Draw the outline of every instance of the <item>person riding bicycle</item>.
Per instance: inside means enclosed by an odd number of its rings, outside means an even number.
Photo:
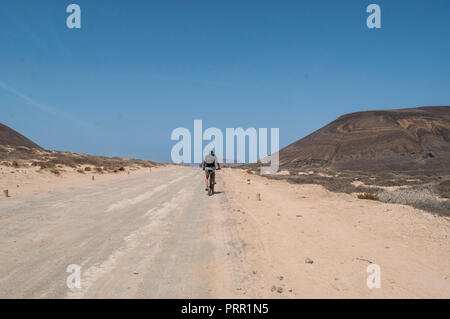
[[[203,164],[203,169],[205,172],[206,176],[205,183],[206,187],[205,190],[208,191],[208,179],[210,174],[212,174],[213,179],[213,183],[216,184],[215,179],[215,175],[216,165],[217,163],[217,169],[221,169],[220,164],[213,150],[211,150],[209,154],[206,155]]]

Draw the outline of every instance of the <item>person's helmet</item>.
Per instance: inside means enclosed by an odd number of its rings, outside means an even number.
[[[211,150],[210,153],[211,156],[215,156],[214,151],[215,150]]]

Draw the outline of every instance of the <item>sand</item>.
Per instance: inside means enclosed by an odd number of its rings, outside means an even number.
[[[37,167],[30,166],[17,168],[0,165],[0,196],[4,196],[4,190],[8,190],[9,195],[15,197],[22,197],[30,195],[36,195],[41,193],[74,187],[82,187],[90,185],[94,182],[101,183],[107,183],[111,181],[125,177],[125,175],[138,174],[146,174],[152,171],[163,170],[170,166],[164,166],[148,168],[140,167],[126,167],[124,171],[120,171],[116,173],[97,173],[91,172],[79,173],[74,169],[66,166],[58,169],[62,175],[56,175],[48,169],[43,170]],[[80,168],[84,169],[85,165]]]
[[[411,207],[357,199],[354,195],[332,193],[318,185],[296,185],[249,174],[242,170],[228,168],[217,172],[216,194],[209,198],[204,191],[204,172],[199,168],[168,166],[107,174],[82,174],[68,170],[60,176],[33,168],[19,169],[0,167],[0,188],[10,190],[10,198],[0,197],[0,253],[0,297],[63,298],[300,298],[450,298],[450,222],[448,218],[437,216]],[[68,264],[82,264],[83,288],[79,291],[69,291],[65,284]],[[367,287],[368,269],[370,265],[379,265],[381,289]]]
[[[237,237],[241,238],[245,259],[249,262],[246,267],[248,276],[254,278],[248,282],[248,295],[255,297],[319,298],[450,298],[450,223],[448,218],[438,216],[407,206],[358,199],[351,195],[330,192],[318,185],[297,185],[248,174],[242,170],[224,170],[225,192],[232,215]],[[368,289],[366,282],[368,276],[367,267],[372,264],[379,264],[381,272],[381,288]],[[282,287],[282,293],[271,291],[274,287]],[[308,258],[312,260],[312,264],[304,262]],[[247,184],[247,178],[252,182]],[[261,200],[257,199],[258,192]]]

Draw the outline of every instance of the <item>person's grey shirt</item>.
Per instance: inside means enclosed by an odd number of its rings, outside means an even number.
[[[210,154],[209,154],[205,156],[206,168],[209,169],[214,169],[217,167],[215,166],[218,161],[217,157],[215,155],[213,156]]]

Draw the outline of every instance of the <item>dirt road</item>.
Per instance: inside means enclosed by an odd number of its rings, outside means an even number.
[[[201,172],[197,169],[172,167],[164,170],[128,176],[104,184],[100,178],[89,186],[78,188],[69,188],[33,196],[0,200],[0,297],[40,298],[139,297],[145,298],[162,297],[210,297],[227,295],[233,282],[233,258],[227,258],[225,246],[228,240],[226,218],[223,213],[224,193],[219,193],[210,198],[205,194]],[[65,269],[72,264],[81,265],[81,289],[70,290],[65,283],[69,274]],[[219,184],[216,191],[222,191]]]
[[[252,177],[252,183],[247,186],[245,171],[226,169],[219,174],[216,196],[208,197],[203,186],[203,172],[197,168],[170,167],[149,172],[134,173],[113,179],[98,177],[92,183],[33,194],[0,199],[0,298],[244,298],[249,297],[294,298],[317,297],[450,297],[449,264],[449,220],[402,206],[358,201],[347,195],[333,194],[315,185],[290,185],[281,181],[272,181],[259,177]],[[382,271],[382,289],[368,289],[366,268],[370,263],[380,264]],[[81,288],[68,289],[66,282],[68,276],[67,267],[73,264],[81,266]],[[256,197],[256,193],[261,193],[261,201]],[[306,263],[308,257],[314,263]]]

